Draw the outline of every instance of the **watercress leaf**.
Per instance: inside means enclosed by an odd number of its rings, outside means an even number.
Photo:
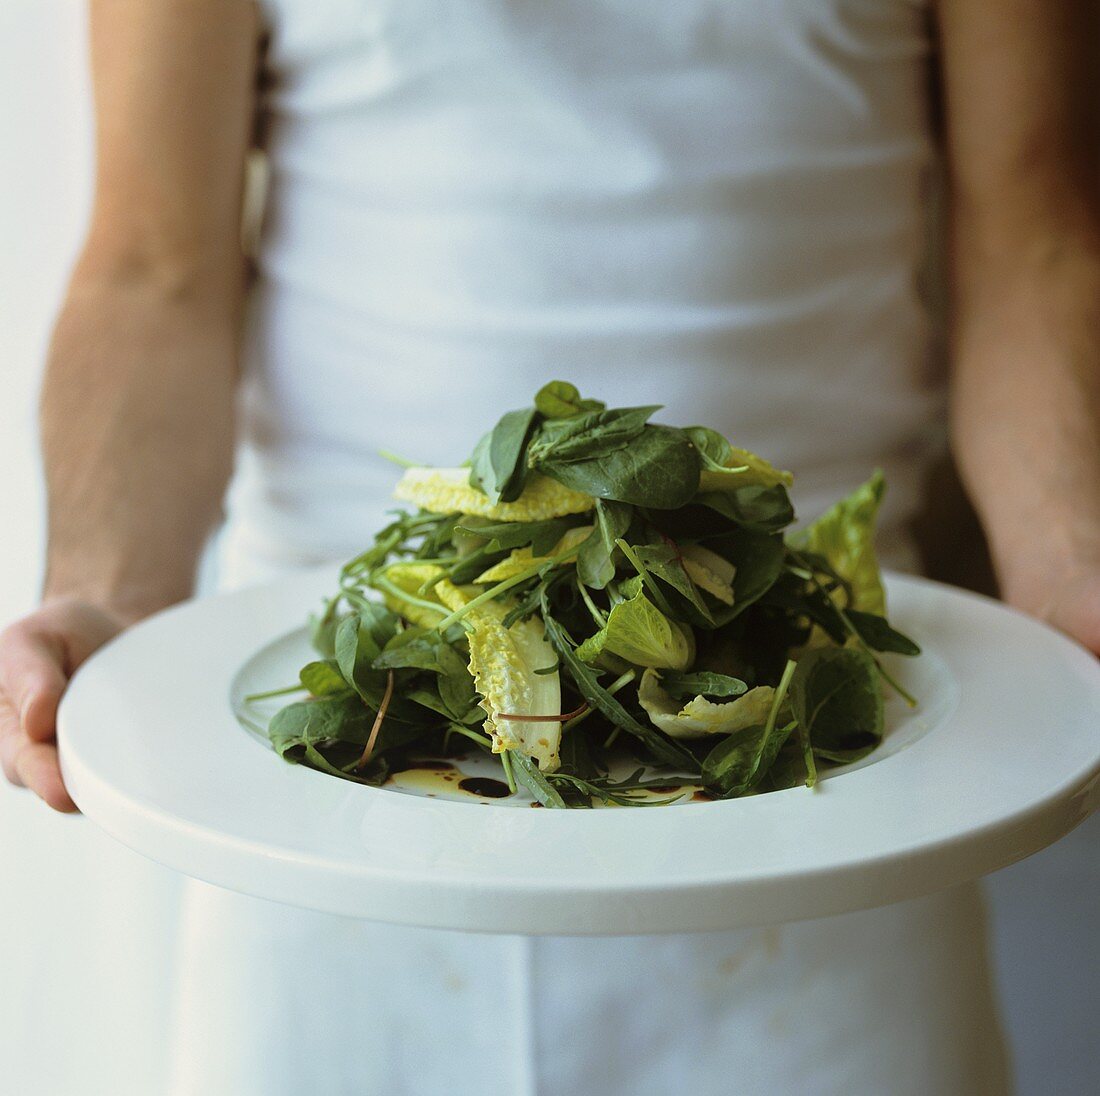
[[[589,538],[581,545],[577,560],[577,573],[581,582],[592,589],[604,589],[615,575],[614,555],[617,549],[616,540],[625,536],[631,524],[634,509],[626,504],[597,498],[595,513],[595,525]]]
[[[299,675],[301,684],[315,697],[349,692],[349,685],[342,675],[335,660],[312,661],[302,668]]]
[[[790,686],[789,697],[796,721],[806,730],[816,755],[832,760],[849,761],[865,755],[881,742],[883,731],[883,701],[880,681],[872,658],[862,649],[854,647],[821,647],[808,652],[800,658]]]
[[[696,492],[699,480],[699,455],[683,431],[666,426],[648,425],[630,443],[596,459],[561,461],[550,458],[538,461],[539,470],[575,492],[661,510],[670,510],[685,505]]]
[[[707,697],[735,697],[744,694],[748,689],[748,684],[739,678],[715,672],[701,671],[688,673],[666,670],[660,674],[660,684],[670,696],[677,698],[702,696]]]
[[[848,608],[846,615],[864,643],[874,650],[882,652],[891,652],[914,657],[922,652],[920,648],[913,640],[892,628],[883,616]]]
[[[792,544],[824,556],[839,575],[849,584],[851,592],[850,608],[879,615],[885,613],[885,597],[874,546],[876,520],[885,489],[885,482],[881,471],[876,471],[870,479],[829,509],[803,530],[790,536]]]
[[[635,719],[617,699],[599,684],[596,672],[578,658],[563,628],[553,616],[545,592],[542,599],[542,610],[547,636],[576,687],[587,702],[615,726],[619,727],[639,740],[656,760],[690,773],[698,772],[698,764],[691,754],[652,728]]]
[[[568,382],[558,380],[549,382],[541,388],[535,397],[535,408],[548,419],[562,418],[593,411],[603,410],[605,405],[599,401],[590,399],[583,399],[575,386]]]

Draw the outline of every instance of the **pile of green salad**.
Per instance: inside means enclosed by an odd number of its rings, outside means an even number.
[[[377,785],[426,757],[454,757],[477,747],[500,759],[501,779],[548,808],[660,804],[652,789],[690,783],[715,800],[814,783],[820,767],[851,762],[876,749],[884,733],[884,687],[914,702],[883,666],[879,653],[920,654],[916,644],[890,626],[873,543],[875,519],[885,485],[879,473],[806,527],[792,533],[791,476],[704,426],[678,428],[650,421],[659,406],[609,408],[557,380],[539,390],[532,406],[506,413],[459,468],[406,467],[394,496],[409,505],[342,569],[339,588],[310,625],[318,658],[303,667],[295,689],[304,695],[275,714],[266,730],[280,756],[344,779]]]

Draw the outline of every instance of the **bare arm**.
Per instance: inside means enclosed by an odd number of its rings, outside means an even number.
[[[9,780],[29,785],[56,808],[72,809],[60,779],[53,736],[57,701],[73,668],[121,626],[189,594],[203,544],[217,519],[232,460],[237,346],[244,274],[239,242],[241,191],[250,132],[258,27],[250,0],[91,0],[91,32],[97,130],[96,192],[90,228],[53,336],[41,400],[42,441],[48,491],[48,556],[44,606],[0,637],[0,757]]]
[[[1100,16],[1094,0],[940,0],[952,197],[954,285],[952,435],[963,477],[987,532],[1005,597],[1020,607],[1046,617],[1100,653],[1100,98],[1093,76],[1100,53]]]

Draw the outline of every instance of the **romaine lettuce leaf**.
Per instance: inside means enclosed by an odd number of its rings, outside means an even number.
[[[638,692],[639,702],[655,726],[673,738],[695,738],[715,734],[728,734],[766,721],[776,691],[770,686],[758,686],[731,700],[715,703],[700,695],[683,705],[675,699],[661,686],[659,675],[650,668],[643,673]]]
[[[689,628],[667,617],[650,602],[638,581],[634,594],[611,608],[605,626],[578,647],[576,653],[581,660],[590,663],[595,662],[604,652],[616,655],[634,665],[649,667],[684,670],[693,662],[695,654],[694,636]]]
[[[486,494],[469,484],[470,468],[445,468],[413,467],[407,469],[395,488],[394,498],[412,503],[429,512],[442,514],[457,513],[487,517],[503,522],[535,522],[566,515],[591,511],[595,500],[590,496],[571,489],[551,478],[534,473],[530,474],[520,496],[511,502],[493,502]]]
[[[699,544],[686,543],[679,546],[678,552],[685,571],[695,586],[727,605],[732,606],[734,602],[733,582],[736,574],[735,566],[717,553]]]
[[[874,543],[877,516],[886,487],[882,471],[877,470],[872,477],[846,497],[832,506],[811,524],[790,538],[793,545],[824,556],[839,575],[852,585],[852,609],[880,615],[885,615],[885,594],[881,579]]]
[[[486,716],[483,727],[492,740],[494,753],[515,750],[535,760],[543,772],[555,771],[559,764],[561,722],[555,720],[533,722],[509,719],[508,715],[543,716],[560,714],[561,708],[559,672],[535,673],[557,663],[557,655],[545,638],[543,621],[536,615],[505,628],[503,621],[516,603],[511,598],[497,598],[471,609],[463,619],[468,628],[469,669]],[[471,599],[463,589],[443,580],[436,587],[437,595],[450,610],[461,608]]]
[[[382,594],[386,607],[415,624],[425,627],[432,627],[446,615],[447,611],[433,591],[425,591],[425,587],[433,579],[442,577],[444,570],[439,565],[414,562],[391,563],[376,575],[375,586]],[[438,611],[432,610],[431,605],[439,605]]]

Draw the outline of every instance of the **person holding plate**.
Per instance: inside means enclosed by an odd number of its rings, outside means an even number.
[[[978,0],[733,0],[443,3],[438,0],[91,0],[98,162],[92,221],[54,335],[42,399],[42,437],[49,491],[48,567],[42,606],[0,638],[0,758],[6,776],[60,811],[75,809],[58,772],[54,714],[70,674],[120,629],[192,594],[201,555],[230,495],[217,568],[225,586],[356,553],[387,506],[393,470],[376,453],[390,447],[442,465],[550,378],[563,375],[613,403],[665,403],[670,421],[702,420],[798,473],[797,508],[809,517],[881,466],[891,486],[883,517],[883,558],[897,567],[919,566],[909,529],[950,408],[955,455],[990,542],[1004,597],[1100,652],[1100,186],[1100,123],[1087,60],[1099,19],[1085,0],[1016,0],[994,9]],[[683,1085],[698,1093],[997,1094],[1008,1090],[974,886],[863,913],[754,931],[601,939],[478,936],[373,924],[284,907],[187,880],[167,985],[176,1018],[168,1067],[174,1096],[324,1093],[662,1093]],[[951,387],[936,365],[937,333],[918,285],[937,165],[946,166],[951,270]],[[241,224],[251,149],[263,150],[268,194],[262,224]]]

